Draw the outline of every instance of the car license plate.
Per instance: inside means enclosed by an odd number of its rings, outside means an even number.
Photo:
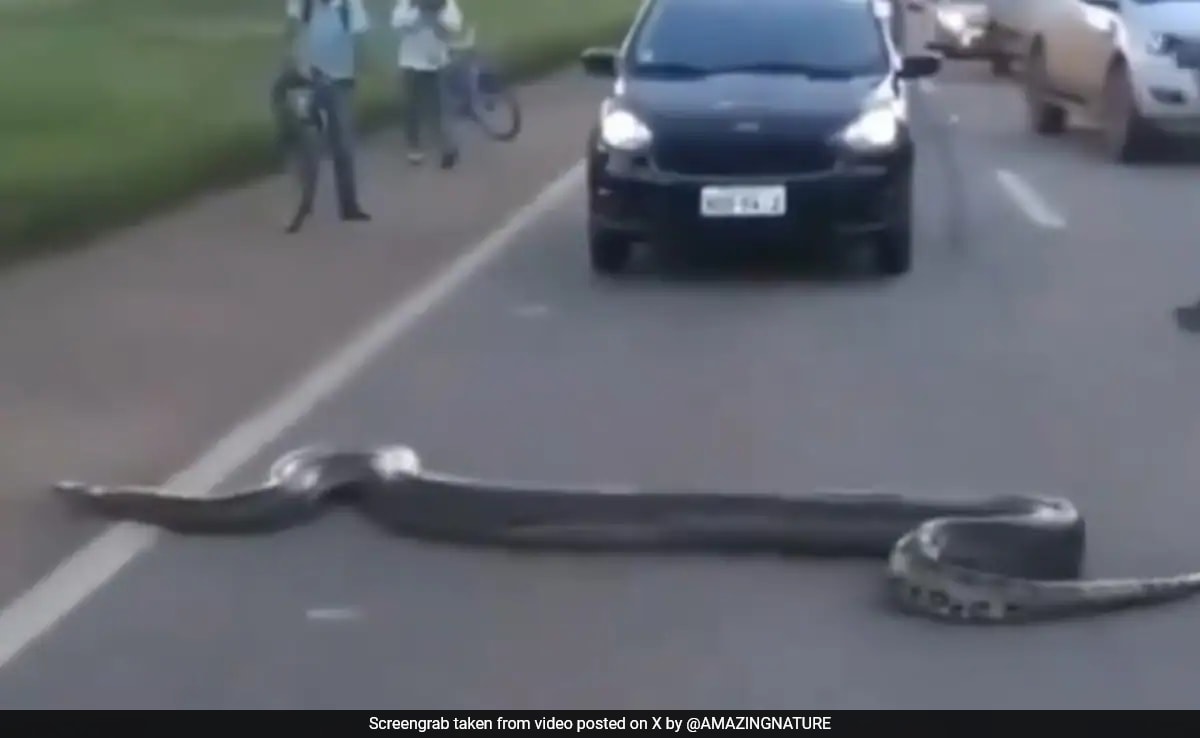
[[[777,217],[786,214],[786,188],[782,186],[754,187],[737,187],[711,186],[702,188],[700,208],[703,217]]]

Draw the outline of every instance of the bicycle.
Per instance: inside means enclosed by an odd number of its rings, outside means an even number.
[[[521,110],[514,91],[496,65],[485,55],[479,51],[475,43],[475,30],[470,28],[463,39],[453,44],[450,65],[446,72],[446,89],[450,109],[455,115],[475,122],[489,136],[495,140],[508,141],[516,138],[522,127]],[[502,116],[499,122],[491,121],[490,114],[498,111]]]
[[[311,213],[319,174],[319,164],[326,150],[325,133],[329,125],[325,114],[316,103],[316,97],[321,93],[320,86],[328,83],[319,77],[307,77],[290,68],[282,71],[273,82],[270,92],[270,106],[276,124],[277,142],[281,153],[290,168],[294,166],[298,182],[300,199],[296,209],[285,230],[289,233],[297,233]]]

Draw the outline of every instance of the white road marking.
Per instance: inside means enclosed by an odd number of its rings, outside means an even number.
[[[306,611],[306,619],[314,621],[326,621],[324,622],[358,620],[362,619],[362,613],[359,609],[351,607],[329,607],[325,608],[311,608]]]
[[[549,314],[549,306],[542,304],[526,304],[514,308],[513,312],[517,317],[529,319],[545,317]]]
[[[929,93],[934,93],[937,89],[937,85],[933,80],[926,78],[922,78],[918,80],[918,85],[922,92]]]
[[[1005,191],[1028,219],[1034,223],[1044,228],[1058,230],[1066,227],[1066,219],[1052,208],[1038,192],[1020,176],[1011,171],[1004,169],[997,169],[995,175],[997,180]]]
[[[498,228],[468,250],[419,291],[405,297],[367,326],[359,335],[281,395],[274,403],[233,429],[187,469],[173,477],[165,486],[200,495],[207,494],[325,400],[351,381],[360,370],[514,242],[518,234],[563,202],[583,172],[583,162],[577,162]],[[158,539],[157,528],[121,522],[110,527],[72,555],[0,613],[0,669],[54,626],[65,616],[103,586]]]

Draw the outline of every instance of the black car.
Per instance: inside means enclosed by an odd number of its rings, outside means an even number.
[[[856,235],[872,239],[883,272],[896,275],[910,269],[914,145],[909,132],[902,81],[938,72],[938,57],[900,57],[878,0],[645,0],[620,49],[591,48],[584,52],[581,63],[590,75],[616,78],[588,140],[589,238],[592,267],[599,272],[617,272],[627,264],[635,242],[668,239],[694,245],[713,240],[736,246],[752,238],[782,239],[799,247],[817,246],[837,236]]]

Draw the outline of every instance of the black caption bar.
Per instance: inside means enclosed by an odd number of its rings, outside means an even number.
[[[437,730],[473,730],[554,732],[565,733],[588,733],[594,731],[620,731],[629,730],[677,733],[696,733],[721,730],[810,730],[827,731],[832,729],[833,717],[827,714],[784,713],[780,714],[740,713],[578,713],[562,713],[527,716],[514,713],[491,716],[482,715],[425,717],[405,716],[371,716],[367,723],[370,730],[431,732]]]
[[[31,729],[85,725],[93,733],[104,727],[127,730],[132,727],[177,730],[181,724],[195,730],[253,729],[253,723],[263,721],[263,729],[337,731],[336,736],[356,734],[393,735],[403,734],[426,735],[459,731],[570,735],[594,734],[603,731],[647,731],[659,734],[696,735],[728,731],[809,732],[822,733],[870,730],[878,734],[911,727],[928,736],[937,731],[976,735],[982,725],[995,730],[1029,731],[1029,726],[1046,719],[1044,712],[1022,711],[810,711],[800,710],[778,711],[582,711],[464,710],[460,711],[396,710],[368,711],[82,711],[62,712],[5,711],[2,716],[10,727]],[[1148,721],[1141,711],[1062,711],[1078,729],[1098,729],[1144,731]]]

